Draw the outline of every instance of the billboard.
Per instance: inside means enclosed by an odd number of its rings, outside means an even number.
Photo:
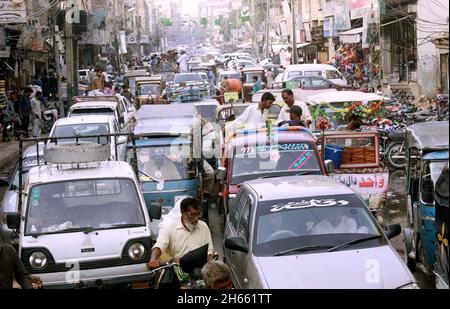
[[[350,2],[350,11],[351,19],[353,19],[362,18],[366,13],[366,12],[370,10],[371,2],[370,0],[349,0]]]
[[[0,21],[23,22],[25,22],[24,18],[26,17],[26,11],[25,0],[0,0]]]

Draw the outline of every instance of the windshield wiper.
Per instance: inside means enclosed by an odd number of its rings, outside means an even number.
[[[314,171],[303,171],[297,174],[297,176],[311,175],[314,174],[319,173],[320,175],[320,171],[316,170]]]
[[[89,234],[96,230],[92,227],[85,227],[83,228],[72,228],[56,231],[53,232],[39,233],[31,235],[34,238],[38,238],[39,236],[46,235],[60,234],[65,233],[78,232],[82,232],[87,235],[88,234]]]
[[[348,246],[360,243],[371,240],[379,239],[383,237],[380,235],[374,235],[368,237],[360,238],[344,243],[334,247],[328,250],[327,252],[333,252],[341,249]]]
[[[141,227],[145,227],[145,224],[115,224],[110,228],[132,228]]]
[[[320,245],[317,245],[313,246],[304,246],[283,251],[278,252],[273,255],[275,256],[279,256],[287,254],[294,252],[302,252],[316,250],[323,249],[327,249],[332,248],[332,246]]]
[[[161,180],[159,180],[151,176],[140,170],[138,170],[140,173],[147,177],[151,179],[155,182],[159,183],[163,181]]]

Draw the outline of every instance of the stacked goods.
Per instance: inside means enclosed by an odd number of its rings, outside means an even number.
[[[353,165],[371,163],[371,164],[376,163],[375,152],[375,148],[373,147],[345,147],[344,149],[342,161],[342,165]]]

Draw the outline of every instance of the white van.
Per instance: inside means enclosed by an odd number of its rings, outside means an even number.
[[[124,162],[105,161],[110,158],[109,147],[96,144],[60,145],[44,149],[45,160],[50,164],[32,168],[23,187],[21,212],[7,215],[8,227],[18,231],[19,254],[25,267],[32,275],[39,276],[48,288],[77,288],[120,286],[132,287],[136,284],[150,284],[152,277],[146,264],[150,257],[152,244],[150,225],[151,220],[135,174],[131,166]],[[161,218],[158,210],[156,216]]]
[[[297,65],[292,65],[287,67],[282,76],[283,76],[281,81],[288,81],[294,77],[301,76],[321,76],[327,79],[335,84],[339,86],[344,86],[344,87],[348,85],[346,78],[334,67],[330,65],[320,64],[301,64]]]

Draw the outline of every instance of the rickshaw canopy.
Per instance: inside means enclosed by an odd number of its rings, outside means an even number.
[[[416,148],[423,151],[428,151],[449,150],[449,121],[439,121],[437,122],[431,122],[419,123],[412,125],[407,128],[406,135],[406,144],[408,149],[412,148]]]

